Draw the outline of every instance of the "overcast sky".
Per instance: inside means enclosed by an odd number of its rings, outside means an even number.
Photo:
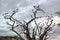
[[[16,18],[22,17],[18,20],[23,19],[27,19],[27,16],[28,18],[30,14],[32,9],[33,9],[33,5],[40,5],[40,6],[45,12],[45,13],[49,15],[52,14],[54,15],[54,13],[60,10],[60,0],[0,0],[0,35],[7,35],[8,32],[8,35],[12,35],[13,32],[10,32],[7,28],[6,22],[2,15],[5,13],[3,12],[11,12],[13,10],[17,9],[18,7],[19,11],[15,16]],[[59,33],[60,28],[58,27],[54,29],[56,29],[56,34],[60,35],[60,31]],[[57,23],[58,23],[60,18],[56,16],[55,15],[55,19],[54,17],[56,23]],[[20,17],[16,17],[18,15]],[[23,15],[22,16],[22,14],[23,14]],[[57,18],[57,19],[56,20],[56,18]],[[56,21],[57,21],[57,22],[56,22]]]

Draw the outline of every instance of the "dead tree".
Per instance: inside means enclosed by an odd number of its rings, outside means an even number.
[[[14,23],[12,24],[11,24],[7,22],[7,24],[11,26],[11,30],[17,34],[20,38],[20,40],[26,40],[20,35],[22,34],[19,34],[16,30],[15,32],[15,28],[19,26],[21,28],[22,28],[23,31],[24,29],[23,33],[26,37],[27,40],[47,40],[49,38],[47,37],[49,33],[52,29],[54,27],[53,20],[53,18],[52,20],[50,16],[42,16],[38,17],[36,16],[38,11],[40,11],[45,12],[43,10],[38,7],[40,6],[34,6],[34,9],[36,10],[32,10],[33,14],[33,16],[31,16],[31,20],[27,21],[29,22],[23,21],[25,23],[23,23],[20,21],[12,17],[15,15],[16,11],[17,10],[13,11],[13,13],[8,17],[4,16],[5,19],[8,19]],[[47,17],[47,22],[44,23],[46,24],[42,23],[42,25],[40,25],[41,23],[40,21],[38,24],[36,19],[40,19],[44,17]],[[33,20],[36,26],[34,26],[34,28],[31,28],[29,29],[30,26],[28,26],[32,23],[30,22],[33,22]],[[20,24],[15,25],[16,22]],[[32,29],[32,35],[31,33],[30,29],[31,30]],[[52,24],[53,24],[53,25],[52,26]],[[45,25],[47,26],[44,26]],[[36,36],[37,36],[37,37],[36,38]]]

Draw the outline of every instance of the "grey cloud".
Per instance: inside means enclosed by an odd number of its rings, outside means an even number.
[[[0,0],[0,12],[1,14],[5,12],[3,11],[8,12],[8,10],[12,9],[10,10],[12,10],[17,8],[16,4],[24,0]]]
[[[41,8],[44,9],[45,12],[49,15],[49,14],[53,14],[53,16],[55,12],[60,10],[60,1],[58,0],[47,0],[46,3],[42,4],[41,3]]]

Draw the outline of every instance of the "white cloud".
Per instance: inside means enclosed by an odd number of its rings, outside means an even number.
[[[59,22],[60,24],[60,17],[56,16],[52,19],[54,19],[54,23],[58,24]]]

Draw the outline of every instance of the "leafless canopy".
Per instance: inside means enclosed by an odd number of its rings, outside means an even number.
[[[14,23],[12,24],[11,24],[7,22],[8,25],[10,25],[12,29],[11,30],[17,34],[20,38],[20,40],[26,40],[21,36],[22,35],[18,33],[14,28],[19,26],[21,28],[22,26],[23,29],[21,30],[24,30],[23,34],[25,35],[27,40],[47,40],[48,39],[48,35],[51,30],[52,30],[53,26],[54,26],[53,21],[50,16],[42,16],[38,17],[36,16],[38,11],[41,11],[45,13],[44,10],[43,11],[40,7],[39,9],[39,4],[38,6],[34,6],[34,9],[36,10],[32,10],[33,14],[34,15],[30,17],[32,18],[28,21],[29,22],[23,21],[25,23],[23,23],[20,21],[14,18],[13,17],[17,11],[18,10],[13,11],[13,13],[8,17],[4,16],[4,18],[8,19]],[[44,17],[48,17],[47,22],[46,21],[44,25],[44,22],[41,26],[40,24],[42,23],[37,23],[36,19],[40,19]],[[33,22],[33,20],[36,26],[34,28],[31,28],[29,29],[30,26],[28,25],[32,23],[30,22]],[[16,22],[20,24],[15,25]],[[31,33],[30,29],[31,30],[32,29],[32,35]],[[46,25],[46,27],[43,26]],[[52,24],[53,24],[53,25],[52,26]]]

